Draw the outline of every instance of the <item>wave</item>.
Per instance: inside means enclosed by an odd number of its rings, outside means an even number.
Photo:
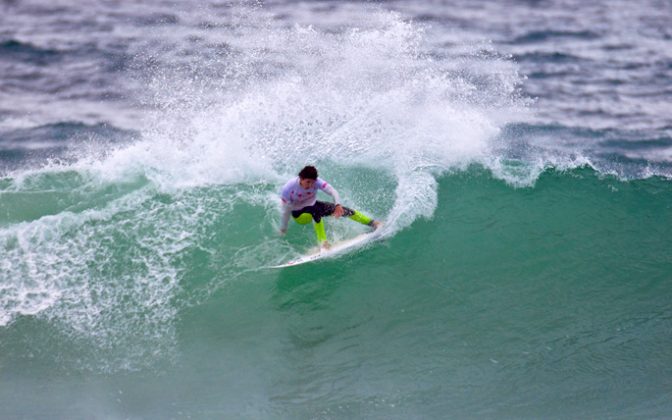
[[[174,344],[176,316],[180,311],[203,300],[232,281],[273,276],[263,268],[284,261],[312,246],[314,239],[311,229],[291,228],[287,238],[279,238],[275,232],[278,215],[275,196],[277,183],[238,184],[188,188],[166,194],[144,177],[127,183],[106,183],[71,171],[26,177],[20,186],[6,181],[2,187],[2,204],[0,226],[0,244],[3,253],[0,298],[0,322],[6,326],[26,316],[37,317],[58,326],[63,333],[93,349],[82,366],[98,370],[101,357],[106,359],[105,369],[137,368],[170,355]],[[557,237],[543,233],[551,231],[566,237],[582,237],[599,243],[622,228],[630,237],[635,232],[659,232],[652,236],[638,236],[629,240],[656,242],[651,256],[665,248],[665,221],[672,207],[669,181],[661,178],[631,181],[602,176],[589,168],[566,171],[545,170],[538,178],[536,187],[516,189],[496,178],[483,166],[472,166],[467,169],[439,177],[411,190],[437,198],[424,208],[412,209],[414,227],[388,236],[397,255],[413,255],[417,241],[440,255],[443,248],[453,253],[466,252],[463,228],[474,229],[485,239],[500,235],[494,226],[513,226],[525,222],[522,232],[506,228],[506,248],[527,240],[533,231],[539,246],[551,253]],[[401,188],[392,176],[356,168],[325,167],[350,204],[395,224],[396,191]],[[360,228],[344,221],[328,221],[328,234],[333,238],[352,236]],[[373,250],[363,249],[342,258],[375,251],[380,245],[373,244]],[[426,221],[418,222],[419,216],[426,216]]]
[[[387,221],[388,239],[413,234],[410,225],[435,218],[442,227],[448,217],[440,193],[448,185],[463,182],[462,190],[470,193],[472,203],[459,210],[464,215],[510,206],[524,194],[514,187],[548,186],[547,176],[555,179],[549,187],[578,207],[596,189],[607,195],[610,187],[627,189],[643,181],[602,180],[592,172],[589,189],[574,191],[575,179],[591,161],[581,153],[538,147],[508,128],[529,111],[529,101],[518,91],[521,80],[514,63],[494,54],[484,56],[479,49],[450,63],[423,53],[424,31],[395,14],[374,11],[363,18],[366,24],[330,33],[302,26],[279,30],[258,21],[243,22],[230,40],[230,61],[217,57],[198,63],[206,74],[218,73],[220,78],[200,77],[199,69],[153,68],[147,94],[157,112],[132,144],[104,148],[104,153],[76,153],[73,160],[52,163],[41,168],[12,170],[0,183],[0,246],[3,252],[0,297],[0,325],[8,326],[20,317],[31,316],[58,325],[63,333],[92,347],[87,365],[95,369],[100,352],[110,361],[109,369],[133,369],[170,352],[175,338],[175,320],[181,309],[197,303],[236,278],[264,276],[262,268],[301,252],[314,241],[307,229],[292,229],[286,240],[276,237],[278,187],[306,163],[316,164],[323,176],[339,189],[350,205]],[[358,227],[342,222],[329,224],[332,237],[350,236]],[[655,178],[655,188],[669,189],[668,182]],[[55,139],[50,131],[39,137]],[[451,189],[446,194],[461,200]],[[76,133],[90,128],[77,126]]]

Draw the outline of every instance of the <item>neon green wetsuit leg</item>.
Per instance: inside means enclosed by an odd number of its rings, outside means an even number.
[[[345,208],[345,217],[364,225],[372,226],[373,220],[369,217],[358,211]],[[327,239],[324,222],[322,218],[319,222],[314,222],[314,228],[318,243],[320,244],[324,243]],[[307,212],[303,213],[293,219],[298,223],[304,225],[309,223],[313,219],[313,215]],[[332,214],[326,212],[325,216]]]
[[[354,213],[350,216],[349,217],[350,219],[362,224],[367,225],[371,225],[373,219],[372,219],[360,212],[355,210],[353,210]]]
[[[325,228],[323,219],[319,221],[321,222],[314,223],[314,228],[317,238],[318,243],[321,244],[327,240]],[[304,225],[310,223],[313,219],[312,215],[308,213],[303,213],[294,219],[296,223]]]
[[[321,221],[319,222],[314,223],[314,228],[317,238],[318,243],[321,244],[327,240],[325,229],[324,222],[323,220],[319,220]]]
[[[324,243],[327,239],[325,229],[324,222],[323,218],[320,222],[314,223],[314,227],[317,238],[318,243],[320,244]],[[355,210],[354,212],[349,218],[359,223],[370,226],[373,220],[362,213]]]
[[[303,225],[308,224],[309,222],[313,220],[311,214],[307,213],[303,213],[293,219],[297,222],[296,223]]]

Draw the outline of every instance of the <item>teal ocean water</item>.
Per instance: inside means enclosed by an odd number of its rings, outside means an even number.
[[[664,417],[670,408],[670,249],[672,200],[669,181],[656,178],[629,182],[599,175],[589,168],[543,172],[533,187],[513,188],[479,167],[437,178],[437,211],[384,239],[339,258],[282,270],[264,268],[312,245],[312,229],[293,226],[286,241],[272,235],[276,215],[249,198],[275,192],[267,185],[212,186],[165,194],[141,179],[130,185],[101,186],[89,192],[74,173],[53,174],[3,197],[3,229],[4,269],[17,289],[2,289],[5,312],[18,313],[1,335],[3,417],[56,417],[397,418],[442,418],[448,413],[468,417]],[[356,184],[362,195],[388,189],[363,182]],[[329,223],[332,234],[349,231],[348,223]]]
[[[184,419],[667,418],[672,412],[672,122],[668,110],[672,72],[668,5],[653,1],[635,4],[552,2],[457,2],[450,6],[430,3],[276,2],[241,4],[151,2],[137,6],[89,1],[80,6],[18,2],[0,3],[0,92],[6,95],[0,104],[0,418]],[[338,257],[286,269],[270,269],[314,247],[313,228],[292,223],[286,236],[279,236],[279,188],[305,164],[314,164],[347,204],[385,222],[381,237]],[[348,220],[327,220],[327,234],[336,242],[367,230]]]

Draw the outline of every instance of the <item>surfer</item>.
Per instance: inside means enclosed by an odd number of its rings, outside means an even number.
[[[333,216],[337,218],[344,216],[362,224],[367,225],[377,230],[381,223],[355,210],[342,206],[338,192],[330,185],[318,176],[317,169],[313,166],[306,166],[300,171],[298,176],[288,181],[281,190],[282,214],[280,233],[285,234],[287,229],[290,214],[297,223],[304,225],[313,220],[318,243],[321,247],[329,248],[324,225],[322,218],[326,216]],[[318,188],[333,197],[334,203],[318,201],[316,196]]]

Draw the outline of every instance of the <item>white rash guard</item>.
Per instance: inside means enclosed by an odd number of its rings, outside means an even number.
[[[319,189],[333,197],[335,204],[340,204],[340,198],[338,192],[325,181],[318,177],[312,188],[304,189],[300,184],[300,178],[297,176],[286,183],[281,191],[282,209],[281,230],[286,230],[288,225],[289,217],[291,212],[306,207],[314,205],[317,200],[317,190]]]

